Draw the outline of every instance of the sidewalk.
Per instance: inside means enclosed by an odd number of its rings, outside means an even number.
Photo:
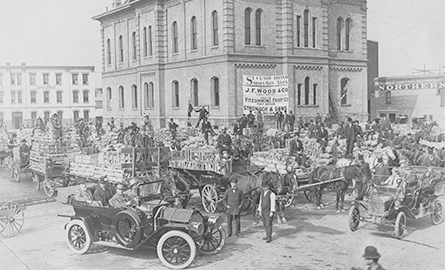
[[[29,268],[21,261],[19,257],[15,254],[1,241],[0,242],[0,269],[4,269],[7,270],[11,269],[18,270],[28,270],[31,268]]]

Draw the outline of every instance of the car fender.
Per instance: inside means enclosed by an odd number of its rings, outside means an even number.
[[[168,231],[173,230],[177,230],[182,231],[192,236],[192,238],[194,238],[190,232],[190,226],[192,225],[187,224],[173,223],[169,223],[164,225],[155,232],[150,238],[153,239],[153,237],[158,238],[159,238]],[[160,237],[155,237],[158,236]]]
[[[82,220],[84,223],[93,241],[97,241],[99,240],[95,229],[94,230],[94,226],[90,217],[86,216],[77,216],[63,215],[59,215],[57,216],[64,217],[69,217],[71,221],[72,220]],[[69,223],[69,222],[64,225],[64,229],[66,230]]]
[[[413,219],[415,219],[415,217],[409,208],[405,205],[400,205],[398,209],[394,209],[393,212],[395,214],[394,217],[396,217],[399,212],[404,212],[407,217]]]

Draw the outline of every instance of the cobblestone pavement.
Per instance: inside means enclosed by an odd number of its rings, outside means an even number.
[[[328,207],[322,210],[316,210],[314,206],[307,204],[303,198],[297,198],[296,204],[287,209],[287,216],[290,221],[286,224],[274,224],[273,240],[269,245],[261,239],[264,235],[263,226],[253,224],[250,215],[242,215],[242,228],[243,238],[232,237],[227,239],[227,244],[219,254],[211,256],[197,256],[190,269],[349,269],[353,266],[365,268],[361,257],[366,245],[374,245],[382,255],[381,262],[386,269],[445,269],[445,224],[434,226],[430,225],[428,218],[416,221],[408,220],[408,234],[400,241],[391,236],[392,228],[366,224],[355,232],[350,232],[347,226],[347,213],[336,214],[333,210],[333,196],[327,196]],[[29,206],[25,212],[25,224],[23,229],[16,237],[5,239],[0,238],[0,269],[30,269],[34,270],[65,269],[165,269],[158,259],[154,248],[143,248],[133,252],[122,248],[96,245],[86,255],[76,255],[70,252],[65,242],[64,225],[68,222],[67,218],[57,217],[57,214],[72,213],[71,207],[57,202]],[[199,205],[199,198],[195,195],[193,199],[193,205]]]

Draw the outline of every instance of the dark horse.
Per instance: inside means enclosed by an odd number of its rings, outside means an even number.
[[[321,166],[314,169],[310,174],[308,180],[308,184],[312,184],[316,183],[335,179],[339,179],[338,181],[334,181],[329,183],[318,185],[319,186],[310,187],[310,192],[315,195],[314,201],[318,209],[324,208],[322,201],[322,192],[326,187],[331,186],[336,192],[336,212],[344,211],[344,205],[343,207],[345,195],[349,186],[354,178],[362,178],[362,173],[360,168],[356,165],[347,165],[349,166],[338,168],[333,167],[335,166]]]

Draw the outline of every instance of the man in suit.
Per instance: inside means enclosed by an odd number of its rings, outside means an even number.
[[[269,243],[272,241],[272,227],[273,219],[276,208],[276,195],[270,189],[269,182],[262,182],[262,191],[260,195],[260,201],[258,206],[258,210],[259,216],[261,216],[266,233],[266,237],[262,239]]]
[[[420,177],[420,181],[422,182],[422,192],[420,195],[420,200],[424,203],[428,201],[426,200],[429,196],[430,195],[434,194],[434,187],[436,183],[442,179],[442,175],[434,170],[432,166],[429,166],[424,174]]]
[[[288,119],[289,129],[292,133],[294,130],[295,124],[295,120],[296,120],[295,116],[291,110],[288,116]]]
[[[279,130],[281,130],[282,126],[282,122],[284,119],[283,113],[282,113],[280,109],[278,109],[278,110],[275,114],[275,119],[276,117],[277,124],[276,128]]]
[[[347,119],[347,123],[344,128],[344,132],[346,139],[346,143],[347,147],[346,152],[346,156],[352,156],[353,152],[354,144],[356,140],[356,127],[355,129],[352,123],[352,120],[349,116]]]
[[[232,222],[235,218],[235,235],[239,237],[243,237],[240,233],[240,215],[242,206],[244,202],[243,192],[237,188],[237,179],[232,179],[230,183],[230,187],[225,192],[223,198],[223,203],[226,208],[226,212],[228,216],[227,227],[228,225],[228,237],[232,237]]]
[[[357,185],[358,196],[357,196],[356,200],[363,200],[363,198],[366,192],[368,185],[368,184],[372,178],[372,173],[370,169],[370,167],[368,163],[364,161],[363,155],[359,154],[361,155],[358,155],[358,161],[360,168],[362,172],[362,178],[356,183]]]
[[[234,126],[233,133],[235,136],[238,135],[243,135],[243,130],[242,126],[240,122],[240,120],[238,120],[235,124]]]
[[[222,132],[223,133],[219,135],[217,140],[217,144],[220,154],[221,154],[224,150],[228,152],[228,154],[231,154],[231,149],[232,143],[231,138],[229,134],[227,134],[227,128],[225,127],[223,127]]]
[[[304,150],[303,143],[299,139],[299,135],[300,134],[296,133],[294,139],[289,142],[289,155],[295,157],[297,162],[300,166],[304,166],[306,162],[306,158],[304,154]]]
[[[204,120],[204,118],[207,118],[209,113],[204,106],[201,105],[199,109],[194,111],[199,113],[198,121],[196,125],[196,128],[198,128],[200,123],[201,123],[202,120]]]
[[[110,200],[113,196],[113,193],[111,189],[110,188],[106,186],[106,182],[104,178],[104,177],[99,180],[99,185],[98,185],[95,187],[93,193],[92,191],[94,201],[97,201],[101,203],[103,207],[104,206],[108,206],[109,198]]]
[[[209,133],[213,135],[215,134],[210,123],[207,118],[208,117],[204,117],[204,119],[202,125],[201,130],[203,134],[207,144],[209,144]]]
[[[118,184],[116,188],[116,193],[109,201],[109,205],[112,207],[117,208],[121,208],[125,206],[125,205],[129,205],[127,200],[123,193],[123,188],[124,188],[123,184]]]

